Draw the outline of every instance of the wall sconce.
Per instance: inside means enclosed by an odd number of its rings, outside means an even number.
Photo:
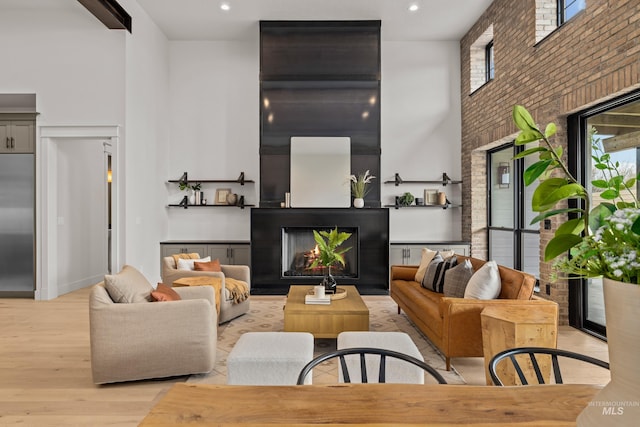
[[[499,188],[509,188],[510,180],[510,169],[509,164],[505,162],[501,162],[498,166],[497,171]]]

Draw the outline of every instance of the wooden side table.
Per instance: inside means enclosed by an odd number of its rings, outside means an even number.
[[[486,380],[488,385],[493,384],[488,371],[488,365],[493,356],[503,350],[518,347],[545,347],[556,348],[557,344],[558,316],[558,304],[543,304],[534,306],[521,306],[515,305],[493,306],[485,307],[481,313],[481,319]],[[504,362],[497,366],[499,375],[505,385],[521,385],[511,363]],[[547,382],[550,374],[551,361],[542,357],[540,367]],[[530,363],[521,362],[525,376],[535,378]]]

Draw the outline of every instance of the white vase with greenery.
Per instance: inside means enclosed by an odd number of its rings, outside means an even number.
[[[537,155],[538,160],[527,168],[523,177],[526,185],[541,180],[532,197],[532,209],[539,214],[532,223],[560,214],[572,214],[576,216],[563,222],[545,248],[545,261],[557,259],[553,266],[559,272],[585,278],[603,277],[605,311],[611,380],[594,398],[577,419],[578,426],[636,426],[640,417],[640,365],[637,359],[640,349],[640,285],[640,211],[637,197],[633,192],[639,177],[626,178],[619,170],[619,164],[612,161],[609,154],[605,153],[591,133],[592,155],[596,168],[602,172],[603,178],[591,182],[593,186],[603,190],[599,195],[606,201],[591,209],[588,191],[571,174],[562,159],[562,147],[552,145],[550,139],[556,132],[556,125],[551,123],[546,126],[544,133],[538,128],[532,117],[523,106],[514,106],[513,121],[521,131],[515,142],[518,146],[536,142],[536,146],[526,149],[515,158]],[[569,199],[578,199],[577,207],[556,206]]]
[[[376,176],[371,175],[368,169],[364,174],[354,175],[350,176],[352,194],[354,198],[353,204],[355,208],[364,208],[364,198],[370,189],[367,187]]]

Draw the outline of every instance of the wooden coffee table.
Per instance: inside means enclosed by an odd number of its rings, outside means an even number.
[[[369,311],[357,290],[356,286],[339,286],[347,291],[347,296],[342,299],[334,300],[328,305],[305,304],[304,300],[307,293],[312,290],[314,286],[302,285],[291,285],[284,310],[284,332],[311,332],[315,338],[336,338],[339,333],[345,331],[369,331]]]

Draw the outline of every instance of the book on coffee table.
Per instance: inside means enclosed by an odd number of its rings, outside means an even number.
[[[326,296],[321,297],[314,295],[305,295],[305,304],[329,304],[331,303],[331,299],[329,295],[324,295]]]

